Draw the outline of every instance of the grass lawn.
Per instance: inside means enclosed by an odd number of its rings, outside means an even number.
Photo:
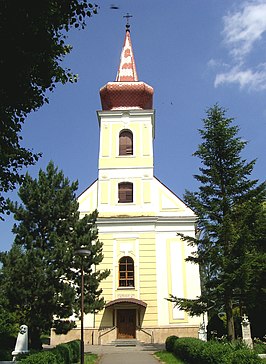
[[[97,362],[98,356],[95,354],[85,354],[84,360],[84,364],[95,364]]]
[[[156,352],[155,355],[161,361],[167,364],[184,364],[184,362],[179,359],[176,358],[173,354],[166,351],[159,351],[161,352]]]

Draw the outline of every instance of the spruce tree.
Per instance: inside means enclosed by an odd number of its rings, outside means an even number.
[[[195,300],[185,299],[172,296],[170,298],[177,306],[188,311],[192,314],[199,314],[211,308],[216,312],[225,311],[226,315],[228,340],[235,339],[235,334],[233,314],[233,306],[236,302],[244,306],[251,290],[251,286],[255,272],[260,252],[256,248],[259,234],[261,239],[260,217],[263,213],[263,202],[265,198],[265,183],[259,184],[257,180],[249,179],[256,160],[248,162],[240,156],[247,142],[237,136],[239,130],[238,126],[232,125],[233,119],[226,117],[226,110],[215,104],[213,107],[207,110],[207,116],[203,121],[204,128],[199,130],[202,141],[194,155],[200,158],[201,164],[199,171],[194,177],[200,184],[197,192],[186,191],[184,198],[185,202],[194,210],[198,217],[197,228],[201,232],[198,240],[182,235],[182,238],[197,248],[193,255],[186,260],[199,264],[202,274],[202,296]]]
[[[2,267],[1,271],[2,285],[11,310],[20,318],[20,324],[26,324],[29,328],[30,347],[37,348],[41,346],[40,337],[42,333],[49,332],[51,327],[65,327],[66,322],[61,320],[74,314],[78,315],[80,306],[80,271],[80,262],[74,255],[74,251],[82,246],[92,251],[91,258],[85,260],[84,268],[85,280],[85,312],[93,312],[103,308],[104,302],[99,285],[100,281],[109,275],[108,271],[100,271],[96,269],[103,259],[102,246],[98,239],[98,233],[96,225],[97,211],[80,219],[76,197],[77,182],[71,183],[50,161],[45,172],[40,170],[38,178],[34,179],[27,174],[18,194],[23,204],[10,203],[10,207],[18,223],[14,225],[13,231],[16,235],[14,243],[10,251],[1,255]]]

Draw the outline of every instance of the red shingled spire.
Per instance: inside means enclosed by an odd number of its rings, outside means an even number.
[[[129,81],[138,81],[138,77],[137,75],[134,57],[131,40],[130,34],[130,30],[126,30],[126,33],[124,43],[121,54],[120,60],[120,64],[117,75],[116,80],[116,81],[120,82]]]
[[[118,72],[115,82],[109,82],[100,89],[100,94],[103,111],[104,110],[133,109],[152,109],[153,99],[153,88],[147,84],[138,80],[134,58],[129,28],[127,26],[124,44],[122,50]]]

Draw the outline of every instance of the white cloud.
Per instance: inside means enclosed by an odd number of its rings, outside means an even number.
[[[260,40],[262,36],[266,31],[266,0],[258,0],[256,1],[251,1],[244,3],[241,7],[241,9],[233,14],[231,13],[224,17],[224,31],[223,29],[224,39],[225,43],[230,47],[230,52],[236,59],[241,59],[250,53],[256,42]]]
[[[266,90],[266,64],[261,64],[256,70],[248,69],[243,70],[238,66],[233,67],[229,72],[221,73],[216,75],[215,82],[215,87],[227,83],[235,83],[239,85],[241,89],[246,88],[252,91],[259,91]]]
[[[224,21],[224,28],[222,33],[224,38],[224,44],[228,47],[231,58],[231,66],[226,65],[226,70],[223,63],[223,71],[217,74],[214,83],[215,87],[225,84],[237,84],[242,89],[247,89],[250,91],[257,91],[266,90],[266,63],[254,64],[254,58],[253,61],[253,65],[246,65],[248,55],[257,48],[256,47],[266,34],[266,0],[249,0],[244,2],[233,12],[228,13],[223,19]],[[213,60],[210,60],[208,66],[217,66]],[[265,58],[260,60],[260,62],[264,62]],[[264,55],[264,51],[260,53]]]
[[[210,68],[225,67],[225,68],[230,66],[221,60],[219,59],[213,59],[213,58],[209,60],[207,64],[208,67]]]

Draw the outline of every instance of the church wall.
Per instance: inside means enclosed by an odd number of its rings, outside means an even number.
[[[172,231],[163,231],[163,227],[160,227],[161,232],[158,232],[156,241],[157,257],[157,271],[158,289],[157,293],[158,305],[158,325],[179,325],[181,324],[187,326],[199,324],[201,318],[195,317],[191,317],[186,313],[175,308],[174,304],[164,299],[169,297],[170,293],[178,297],[193,298],[200,295],[199,273],[198,266],[185,261],[185,259],[191,252],[192,247],[188,247],[187,243],[176,236],[176,230],[192,237],[194,233],[191,229],[193,225],[181,225],[180,226],[172,227]],[[164,276],[162,272],[168,272]]]
[[[140,299],[147,303],[147,306],[145,314],[143,323],[143,327],[151,325],[157,325],[157,289],[156,266],[156,251],[155,232],[141,234],[140,238],[139,249],[139,275]]]

